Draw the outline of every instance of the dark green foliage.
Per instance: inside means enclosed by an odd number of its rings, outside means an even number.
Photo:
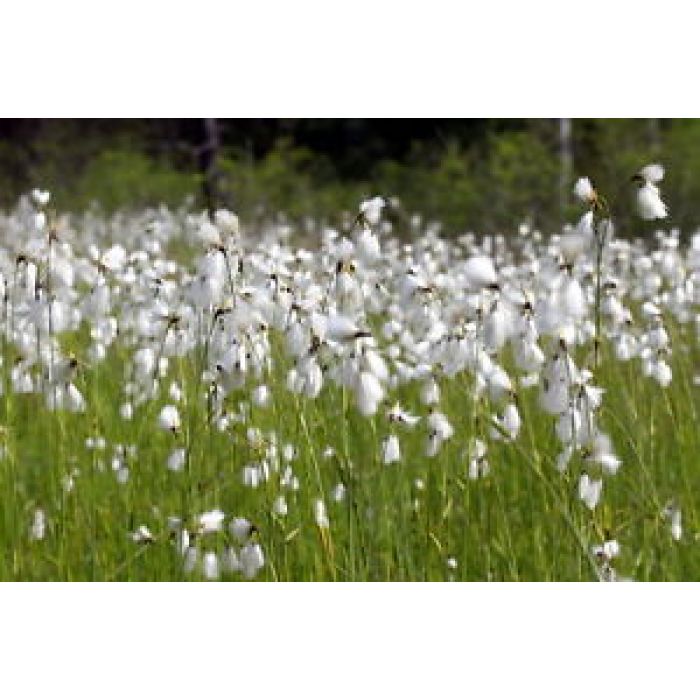
[[[687,232],[700,220],[700,128],[699,120],[619,119],[574,119],[572,134],[573,170],[562,182],[558,119],[427,119],[383,120],[361,119],[221,119],[217,169],[222,194],[220,205],[234,209],[251,225],[275,214],[300,224],[312,219],[336,226],[343,212],[355,212],[359,198],[379,193],[400,198],[404,217],[419,212],[426,219],[441,222],[446,235],[469,231],[512,233],[522,221],[551,232],[573,216],[571,186],[575,177],[587,174],[614,205],[619,234],[633,236],[651,231],[633,218],[631,176],[641,165],[658,160],[668,168],[662,191],[671,213],[670,223]],[[106,210],[166,203],[177,207],[189,194],[203,208],[201,152],[206,142],[202,119],[64,120],[0,120],[0,205],[10,207],[21,194],[36,186],[51,189],[58,208],[80,210],[96,200]]]

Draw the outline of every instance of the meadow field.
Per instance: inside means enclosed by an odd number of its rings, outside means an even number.
[[[700,439],[698,428],[700,301],[700,235],[670,227],[659,191],[662,169],[648,165],[638,177],[637,201],[615,203],[640,210],[636,230],[618,231],[607,201],[584,177],[575,186],[581,216],[552,235],[526,225],[499,235],[440,236],[440,227],[415,216],[396,217],[401,203],[379,197],[364,200],[339,228],[312,226],[304,233],[275,218],[250,228],[232,212],[220,209],[212,216],[183,208],[65,215],[54,209],[50,193],[36,190],[0,217],[1,360],[0,438],[0,578],[4,580],[500,581],[699,580],[700,532],[696,495],[700,488]]]

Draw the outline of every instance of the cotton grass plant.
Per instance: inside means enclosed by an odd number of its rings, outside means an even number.
[[[683,242],[678,231],[641,228],[618,236],[605,197],[584,177],[573,188],[582,208],[580,221],[549,237],[525,227],[512,236],[466,234],[452,241],[414,220],[411,230],[398,236],[384,214],[395,203],[379,197],[364,201],[345,231],[323,229],[315,245],[302,248],[285,225],[247,231],[232,211],[213,216],[163,208],[130,215],[65,217],[52,209],[49,192],[36,191],[0,220],[0,270],[2,347],[0,577],[15,580],[692,580],[699,576],[696,495],[700,473],[697,415],[700,278],[700,233]],[[642,221],[667,217],[658,186],[664,170],[655,164],[639,171],[637,204]]]

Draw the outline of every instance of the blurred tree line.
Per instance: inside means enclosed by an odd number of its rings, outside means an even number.
[[[668,168],[662,191],[671,211],[671,223],[686,231],[700,224],[700,120],[620,119],[280,119],[0,119],[0,206],[11,207],[19,195],[36,186],[51,189],[59,209],[79,210],[97,203],[107,211],[126,206],[137,207],[163,202],[176,207],[189,197],[196,207],[229,206],[249,221],[277,212],[297,221],[309,216],[334,224],[342,211],[355,211],[360,198],[378,193],[399,198],[406,213],[421,213],[426,219],[440,221],[448,234],[469,230],[508,233],[524,222],[550,232],[579,212],[569,193],[577,176],[587,174],[613,204],[620,233],[639,234],[641,225],[632,216],[633,191],[629,178],[641,165],[658,160]]]

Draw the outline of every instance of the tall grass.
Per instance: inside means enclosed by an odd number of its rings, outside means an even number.
[[[700,439],[697,428],[698,390],[693,381],[699,351],[694,340],[689,352],[673,355],[673,385],[664,390],[641,378],[635,365],[610,362],[604,349],[600,381],[607,392],[603,417],[624,464],[617,475],[605,481],[604,499],[592,518],[577,496],[576,463],[562,476],[552,466],[557,451],[552,421],[538,409],[536,388],[518,392],[525,428],[516,443],[495,443],[490,454],[491,473],[479,480],[468,479],[466,454],[479,423],[469,381],[442,380],[442,407],[457,431],[435,460],[424,457],[425,428],[399,429],[403,457],[399,463],[384,465],[380,458],[380,440],[395,429],[381,412],[369,421],[359,415],[341,389],[329,385],[317,401],[298,397],[278,387],[284,383],[284,364],[269,377],[273,403],[266,409],[253,408],[252,422],[261,432],[261,444],[250,445],[244,423],[222,433],[207,425],[195,392],[196,383],[192,358],[172,363],[164,387],[173,379],[182,384],[188,402],[182,437],[170,435],[155,428],[157,401],[137,409],[132,422],[119,418],[125,359],[117,347],[101,365],[81,371],[79,383],[90,403],[86,415],[45,411],[41,395],[7,395],[0,411],[4,452],[0,465],[0,553],[0,579],[9,580],[172,580],[184,577],[181,558],[168,533],[167,516],[185,512],[190,516],[219,506],[225,513],[244,513],[258,528],[268,561],[259,578],[266,580],[595,580],[590,551],[594,544],[613,537],[622,543],[618,572],[638,580],[686,580],[700,577],[696,494],[700,488]],[[268,449],[272,437],[280,450],[290,442],[297,452],[290,464],[299,480],[299,490],[287,493],[288,513],[284,518],[272,512],[282,468],[255,490],[242,484],[241,470]],[[675,543],[661,514],[666,501],[677,500],[684,514],[684,540]],[[110,462],[116,444],[135,445],[127,483],[118,483]],[[166,459],[176,442],[188,446],[189,468],[177,474],[166,469]],[[28,528],[36,506],[46,510],[49,531],[43,541],[31,541]],[[330,525],[326,533],[314,520],[315,500],[326,501]],[[136,544],[127,535],[145,523],[155,536],[152,544]],[[417,405],[417,389],[403,389],[399,397],[403,405]],[[99,435],[106,440],[105,450],[86,449],[86,440]],[[220,548],[229,534],[206,535],[208,548]],[[336,502],[331,495],[338,484],[345,486],[345,498]],[[248,397],[243,390],[228,397],[232,406]],[[69,476],[75,485],[66,491]]]

